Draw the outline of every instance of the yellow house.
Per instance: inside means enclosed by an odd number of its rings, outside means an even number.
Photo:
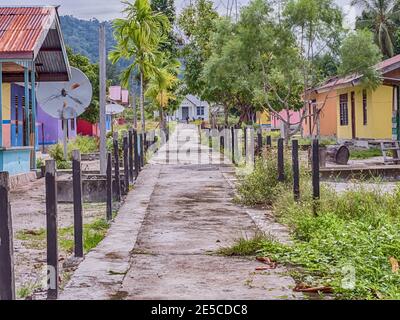
[[[323,88],[332,92],[336,92],[336,108],[337,138],[340,140],[352,140],[356,139],[365,140],[400,140],[399,102],[400,70],[400,54],[378,64],[374,67],[381,73],[382,79],[382,83],[377,89],[373,90],[364,88],[361,81],[363,76],[352,76],[344,78],[336,78]]]

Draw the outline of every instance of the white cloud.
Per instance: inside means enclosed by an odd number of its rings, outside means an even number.
[[[85,19],[89,19],[94,17],[100,20],[107,20],[120,17],[123,6],[119,0],[1,0],[0,5],[61,5],[59,10],[61,15],[73,15],[79,18]],[[350,0],[335,0],[339,5],[343,7],[344,11],[348,13],[348,23],[351,24],[355,17],[355,12],[354,8],[350,10],[349,6]],[[214,0],[215,4],[221,12],[224,12],[229,0]],[[176,8],[181,8],[188,4],[191,0],[175,0]],[[248,3],[250,0],[238,0],[239,6]]]

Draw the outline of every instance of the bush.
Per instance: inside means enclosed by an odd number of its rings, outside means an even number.
[[[62,143],[55,144],[49,148],[49,155],[56,161],[57,169],[70,169],[72,166],[71,162],[72,158],[72,150],[80,150],[81,154],[91,153],[99,151],[99,143],[97,138],[93,137],[82,136],[78,136],[74,139],[69,141],[67,145],[67,160],[64,159],[64,148]]]
[[[293,242],[290,246],[265,238],[240,241],[226,252],[258,253],[271,259],[295,267],[298,272],[294,273],[296,280],[312,287],[326,286],[331,287],[337,299],[400,299],[400,271],[396,271],[400,257],[400,184],[392,194],[382,192],[379,184],[372,190],[356,184],[349,191],[338,193],[323,184],[321,186],[321,199],[315,201],[312,197],[311,180],[308,174],[302,174],[300,181],[301,199],[297,203],[294,199],[291,182],[291,171],[288,154],[286,155],[285,172],[287,178],[285,183],[277,183],[276,156],[269,154],[265,160],[258,159],[253,172],[241,180],[238,187],[239,199],[242,203],[250,205],[265,204],[271,206],[278,221],[285,224],[290,228]]]
[[[290,157],[289,153],[285,153],[285,183],[281,183],[277,181],[278,174],[277,165],[277,156],[275,152],[267,154],[266,158],[261,157],[257,158],[254,169],[250,174],[240,179],[238,188],[239,202],[246,205],[271,205],[276,197],[282,190],[282,188],[287,188],[292,181],[291,162],[289,161]]]
[[[397,204],[400,200],[400,188],[393,194],[384,194],[377,189],[371,191],[359,186],[342,194],[326,189],[321,193],[322,197],[317,205],[317,217],[313,213],[313,200],[309,197],[303,198],[301,202],[296,203],[290,193],[276,199],[275,208],[279,219],[290,226],[293,234],[294,245],[287,246],[271,241],[264,241],[262,253],[281,262],[301,267],[309,285],[314,286],[322,285],[332,287],[337,298],[356,299],[400,299],[400,275],[392,270],[390,259],[400,260],[400,209]],[[346,270],[354,270],[355,281],[354,288],[347,288],[343,283],[346,279]]]

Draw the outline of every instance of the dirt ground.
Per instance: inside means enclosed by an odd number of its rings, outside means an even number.
[[[33,292],[36,291],[35,298],[43,298],[41,287],[45,273],[46,259],[46,244],[45,235],[42,231],[46,228],[45,183],[45,179],[38,179],[38,180],[12,190],[10,194],[13,224],[14,242],[14,252],[16,283],[16,288],[19,298],[30,298]],[[72,204],[58,204],[58,222],[59,228],[69,227],[73,225],[73,208]],[[105,204],[84,204],[84,223],[89,223],[105,215]],[[66,252],[59,248],[60,254],[60,266],[68,257],[72,256],[70,252]],[[64,280],[68,280],[69,274],[64,273]]]

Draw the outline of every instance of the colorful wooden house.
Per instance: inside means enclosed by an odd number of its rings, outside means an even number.
[[[337,132],[336,105],[337,101],[336,97],[337,95],[336,90],[327,90],[316,88],[309,91],[308,94],[309,103],[305,111],[305,118],[302,124],[304,137],[320,136],[327,137],[337,137]],[[334,79],[329,79],[324,85],[334,82]]]
[[[332,78],[320,87],[313,89],[314,99],[310,101],[310,108],[321,108],[321,102],[328,96],[327,102],[320,113],[320,131],[322,136],[327,135],[331,136],[336,122],[336,135],[338,140],[400,140],[400,119],[399,115],[400,109],[400,55],[399,55],[383,61],[375,66],[376,70],[380,72],[382,77],[382,83],[377,89],[373,90],[364,88],[362,84],[362,75],[357,75],[341,78]],[[304,124],[304,129],[307,129],[307,124]],[[311,122],[316,119],[310,118]]]
[[[38,136],[39,129],[38,125],[38,113],[39,109],[36,102],[36,86],[37,82],[70,81],[70,68],[61,31],[57,8],[52,6],[30,7],[0,7],[0,171],[8,171],[11,175],[25,173],[36,167],[36,147],[39,143]],[[22,83],[24,86],[18,86],[14,83]]]

